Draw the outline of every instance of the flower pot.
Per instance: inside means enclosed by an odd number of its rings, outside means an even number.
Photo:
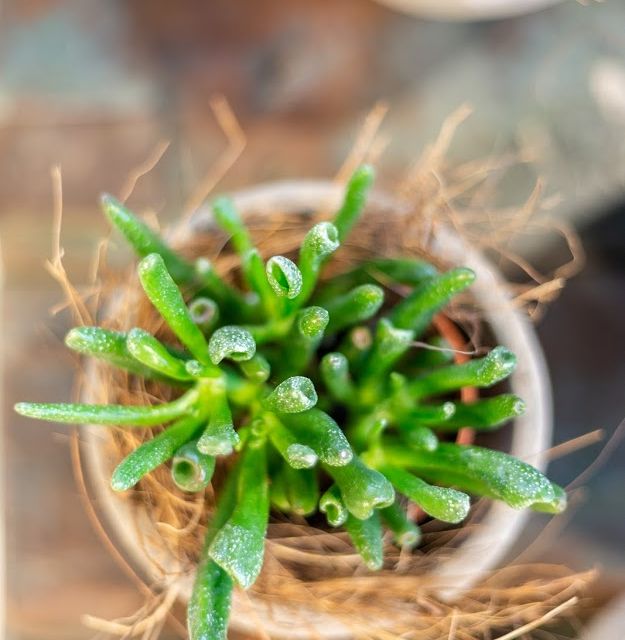
[[[474,302],[495,343],[505,345],[518,355],[518,367],[509,382],[510,391],[525,399],[528,412],[507,426],[499,447],[543,470],[546,462],[544,452],[549,446],[551,434],[551,410],[549,382],[541,351],[531,327],[524,316],[513,307],[502,278],[487,260],[450,230],[442,227],[436,229],[428,248],[432,256],[446,264],[468,266],[476,272],[477,278],[471,289]],[[185,566],[162,541],[143,502],[114,493],[109,486],[111,471],[118,460],[110,458],[111,433],[107,428],[87,426],[83,432],[85,471],[95,504],[112,536],[131,565],[151,583],[166,587],[176,583],[181,601],[188,601],[193,579],[192,567]],[[526,513],[513,510],[500,503],[481,503],[483,507],[478,526],[472,527],[459,543],[427,565],[428,586],[434,586],[442,598],[449,598],[469,587],[499,562],[516,538],[526,518]],[[263,574],[258,587],[245,594],[234,592],[231,629],[251,633],[261,625],[271,638],[353,638],[355,634],[348,621],[313,606],[309,599],[303,603],[273,602],[259,597]],[[244,216],[252,214],[261,220],[277,213],[289,215],[307,228],[306,214],[315,211],[331,211],[340,201],[342,190],[339,185],[317,181],[289,181],[257,186],[234,194],[235,203]],[[410,208],[381,193],[370,196],[367,212],[383,220],[408,220],[413,213]],[[172,237],[179,246],[185,246],[212,229],[210,213],[201,211],[184,226],[174,229]],[[95,364],[88,369],[82,399],[87,402],[102,402]],[[307,551],[278,546],[270,535],[267,554],[273,556],[279,552],[295,555],[298,562],[306,559]],[[379,251],[384,240],[379,234],[369,252]],[[388,621],[381,620],[373,623],[392,627],[393,611],[389,611]],[[115,313],[114,301],[107,312]],[[355,556],[350,561],[357,567]],[[390,237],[391,244],[398,239]]]
[[[558,3],[561,0],[424,0],[378,0],[379,2],[399,11],[438,20],[473,21],[504,18],[533,12]]]

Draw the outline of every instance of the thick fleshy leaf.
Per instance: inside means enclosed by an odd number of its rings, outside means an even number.
[[[171,474],[176,485],[182,490],[188,492],[197,492],[203,490],[211,481],[215,467],[215,457],[204,454],[198,450],[197,441],[194,440],[186,443],[177,449],[172,461]]]
[[[229,518],[219,530],[211,544],[209,551],[210,557],[228,573],[238,585],[246,589],[254,583],[261,569],[264,555],[264,545],[269,513],[269,487],[267,475],[265,445],[253,446],[248,445],[242,455],[239,473],[236,504]]]
[[[186,346],[196,359],[203,363],[208,363],[208,353],[206,341],[201,331],[193,320],[180,290],[168,272],[164,262],[160,255],[153,253],[144,258],[139,264],[138,270],[141,283],[146,294],[155,307],[181,342]]]
[[[198,419],[193,417],[185,417],[141,445],[120,462],[112,474],[111,487],[116,491],[125,491],[138,483],[142,477],[170,459],[181,446],[191,439],[198,426]]]
[[[458,523],[465,519],[470,509],[470,500],[468,495],[454,489],[430,485],[421,479],[402,469],[389,466],[383,466],[382,471],[393,484],[398,491],[420,506],[424,511],[433,517],[445,522]]]
[[[365,465],[358,457],[354,456],[350,463],[341,467],[334,467],[326,466],[326,470],[331,475],[341,491],[341,495],[346,507],[355,517],[363,520],[369,518],[375,509],[383,508],[392,504],[395,498],[395,492],[391,483],[382,473]]]
[[[112,196],[104,193],[101,198],[102,207],[109,221],[121,232],[140,258],[144,258],[150,254],[155,253],[161,256],[169,272],[174,280],[179,283],[187,283],[193,281],[195,273],[194,267],[180,256],[168,246],[158,233],[154,231],[138,218],[126,207]]]
[[[323,411],[314,408],[302,413],[286,414],[281,417],[287,426],[291,429],[298,440],[312,449],[322,462],[334,467],[348,464],[353,456],[351,447],[343,432],[333,418]]]
[[[333,222],[338,232],[339,241],[343,243],[354,225],[363,212],[366,204],[366,198],[374,179],[375,175],[373,168],[369,165],[362,165],[354,172],[347,185],[342,205],[335,217]]]
[[[383,562],[383,550],[382,529],[378,512],[376,511],[365,520],[359,519],[350,514],[348,516],[345,525],[347,531],[357,552],[359,553],[368,569],[375,571],[381,569]]]

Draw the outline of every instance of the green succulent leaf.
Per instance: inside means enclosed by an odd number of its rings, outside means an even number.
[[[269,396],[265,400],[265,405],[269,408],[281,413],[288,414],[292,414],[304,412],[314,407],[317,402],[318,397],[314,386],[312,382],[309,378],[302,376],[293,376],[285,380],[276,386]]]
[[[332,352],[325,355],[322,359],[320,365],[321,376],[326,387],[330,394],[338,401],[348,405],[354,402],[356,395],[356,389],[350,375],[349,368],[349,363],[346,357],[340,352]]]
[[[250,235],[237,210],[232,199],[226,196],[222,196],[214,200],[212,207],[216,223],[229,235],[236,252],[241,256],[254,247]]]
[[[200,452],[197,446],[197,441],[190,441],[178,448],[175,453],[172,462],[171,472],[172,478],[177,486],[182,490],[188,492],[196,492],[201,491],[211,482],[215,467],[215,458]]]
[[[404,300],[393,309],[390,319],[397,328],[412,330],[416,335],[421,335],[430,323],[434,315],[440,310],[456,295],[468,287],[475,279],[475,274],[472,270],[465,268],[458,268],[433,277],[419,286]]]
[[[72,424],[91,424],[145,427],[154,426],[165,423],[180,417],[190,410],[197,397],[195,391],[191,391],[172,402],[149,406],[103,405],[99,405],[76,403],[28,403],[22,402],[15,405],[15,411],[21,415],[35,419]]]
[[[65,343],[68,347],[79,353],[100,359],[120,368],[136,374],[151,376],[151,371],[138,362],[129,352],[126,345],[126,333],[115,331],[93,326],[84,326],[71,329],[66,336]]]
[[[266,454],[264,444],[253,446],[248,443],[240,461],[236,503],[231,515],[217,533],[209,548],[209,555],[218,565],[222,567],[238,585],[245,589],[249,588],[255,581],[262,567],[265,535],[269,517],[269,488],[266,463]]]
[[[468,495],[454,489],[430,485],[421,479],[402,469],[389,466],[383,466],[382,471],[393,484],[398,491],[420,506],[426,513],[444,522],[457,523],[465,519],[470,509],[470,500]]]
[[[383,550],[382,529],[379,514],[376,510],[366,519],[360,519],[349,514],[345,523],[345,527],[355,548],[362,558],[367,568],[373,571],[381,569],[383,564]]]
[[[189,304],[189,312],[193,321],[206,333],[219,321],[219,308],[215,300],[204,296],[200,296],[193,299]]]
[[[187,262],[171,249],[159,235],[138,218],[126,207],[112,196],[104,193],[101,198],[101,203],[105,214],[109,220],[122,234],[133,248],[139,257],[143,258],[151,254],[157,254],[161,256],[168,271],[176,282],[184,284],[194,281],[195,270],[192,265]]]
[[[294,434],[288,429],[277,419],[267,416],[266,419],[271,419],[271,423],[269,431],[269,436],[272,444],[290,466],[296,469],[302,469],[311,468],[316,465],[318,458],[314,450],[310,447],[298,441]]]
[[[129,331],[126,341],[128,352],[139,362],[143,365],[157,372],[174,379],[184,381],[188,381],[192,379],[185,366],[185,362],[173,356],[163,344],[156,338],[149,333],[139,328],[134,328]]]
[[[338,296],[325,304],[330,317],[327,332],[336,333],[349,326],[363,322],[373,317],[380,309],[384,300],[384,292],[378,285],[366,284],[357,287],[342,296]]]
[[[200,329],[194,322],[180,290],[167,270],[164,260],[160,255],[153,253],[143,259],[139,264],[138,270],[141,283],[147,296],[175,334],[197,360],[205,364],[208,362],[208,348],[204,337]]]
[[[327,523],[333,527],[340,527],[346,523],[349,513],[342,499],[340,489],[336,484],[332,484],[321,497],[319,501],[319,510],[326,515]]]
[[[298,440],[312,449],[321,461],[333,467],[345,466],[352,460],[353,454],[351,447],[345,435],[333,418],[323,411],[314,408],[304,412],[295,414],[286,414],[282,417],[287,427],[291,429]]]
[[[193,417],[185,417],[170,426],[150,440],[142,444],[119,463],[112,475],[111,486],[114,491],[125,491],[136,485],[144,476],[171,458],[177,450],[192,438],[199,425],[198,419]]]
[[[471,386],[482,388],[490,387],[507,378],[514,370],[516,366],[516,356],[505,347],[497,346],[489,354],[482,358],[471,360],[465,363],[445,366],[417,378],[407,386],[411,395],[415,399],[447,393]]]
[[[333,221],[338,233],[339,242],[343,243],[354,225],[364,210],[366,202],[366,198],[374,179],[375,175],[373,168],[369,165],[361,165],[354,173],[348,182],[344,197],[343,202]]]
[[[388,506],[395,501],[395,492],[391,483],[382,473],[365,465],[358,457],[354,456],[348,464],[340,467],[334,467],[326,466],[326,469],[340,489],[343,501],[349,512],[357,518],[364,520],[370,517],[374,510]]]
[[[516,509],[531,508],[535,506],[542,511],[550,509],[557,514],[565,508],[566,501],[561,488],[553,484],[539,471],[530,465],[502,452],[475,446],[458,445],[450,443],[440,443],[437,449],[431,452],[407,451],[390,443],[385,446],[384,453],[387,460],[394,465],[410,468],[429,481],[453,486],[473,494],[498,499]]]
[[[384,524],[393,532],[395,544],[401,548],[411,549],[417,546],[421,539],[421,531],[417,524],[410,520],[404,507],[403,508],[397,500],[391,505],[379,510],[380,515]]]
[[[340,246],[338,229],[331,222],[320,222],[311,228],[304,238],[300,251],[298,264],[302,277],[302,289],[299,297],[301,301],[307,300],[316,285],[320,270],[325,260]]]
[[[444,421],[434,422],[438,430],[453,431],[465,426],[469,426],[477,430],[489,430],[496,429],[515,417],[522,415],[525,411],[526,406],[522,399],[512,394],[502,394],[494,397],[482,399],[470,404],[456,403],[454,413]]]
[[[297,265],[287,258],[283,256],[274,256],[267,261],[266,268],[266,273],[268,281],[275,294],[279,297],[284,297],[291,300],[298,296],[302,288],[302,275]]]
[[[233,325],[221,327],[214,332],[211,337],[208,346],[207,351],[211,361],[214,365],[218,365],[222,360],[227,359],[239,362],[250,360],[256,354],[256,344],[253,337],[249,331],[245,328]]]

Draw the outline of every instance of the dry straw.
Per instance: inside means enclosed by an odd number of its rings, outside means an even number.
[[[401,553],[388,540],[385,570],[374,574],[365,573],[344,533],[313,527],[307,521],[275,516],[270,524],[263,573],[253,588],[254,596],[270,603],[291,604],[293,621],[307,628],[299,604],[336,616],[358,638],[376,640],[416,639],[421,640],[511,640],[558,616],[573,616],[574,604],[594,577],[592,572],[574,573],[555,565],[517,565],[492,572],[450,604],[440,599],[425,575],[427,570],[478,526],[482,504],[478,503],[468,524],[451,530],[434,521],[424,524],[424,544],[412,553]],[[386,189],[408,208],[408,215],[384,217],[367,214],[331,267],[341,271],[375,252],[383,256],[428,255],[428,245],[437,224],[452,225],[465,239],[513,264],[527,276],[525,283],[512,285],[514,304],[525,307],[531,315],[538,316],[545,304],[557,296],[565,281],[580,268],[584,258],[575,234],[563,224],[547,218],[539,184],[521,207],[492,210],[489,205],[498,177],[513,160],[474,162],[450,168],[446,160],[455,130],[470,112],[464,106],[446,121],[438,138],[397,184]],[[146,594],[146,606],[129,618],[110,622],[85,615],[84,623],[107,636],[156,638],[165,623],[186,638],[184,627],[171,611],[179,590],[178,578],[194,569],[223,468],[204,496],[184,494],[175,487],[167,470],[160,468],[143,478],[127,497],[148,513],[151,526],[135,522],[139,536],[149,536],[179,560],[179,577],[156,565],[162,576],[161,584],[145,585],[107,535],[85,486],[77,437],[73,446],[76,474],[88,512],[112,552]],[[168,330],[143,295],[135,275],[111,272],[105,265],[106,243],[100,246],[93,271],[94,283],[84,295],[72,287],[62,265],[60,244],[61,178],[58,168],[53,173],[55,188],[55,247],[49,270],[61,285],[78,322],[87,325],[105,312],[105,327],[122,330],[138,325],[164,339]],[[99,365],[89,383],[95,402],[144,405],[169,400],[170,388],[130,377],[122,371]],[[275,210],[272,215],[247,218],[262,256],[294,251],[314,220],[329,212],[313,212],[307,218]],[[572,259],[549,274],[542,274],[510,248],[515,235],[548,231],[560,234],[569,248]],[[245,147],[244,137],[225,100],[216,100],[212,106],[230,141],[228,149],[191,197],[192,209],[203,201]],[[224,249],[224,237],[215,233],[194,235],[192,242],[178,248],[190,257],[208,256],[227,279],[237,279],[237,258]],[[379,104],[368,117],[361,133],[339,174],[342,180],[357,164],[379,154],[384,145],[377,133],[387,108]],[[119,460],[154,434],[154,430],[114,430],[109,443],[111,460]],[[471,338],[466,350],[479,350],[481,322],[476,311],[466,299],[450,311],[453,318]],[[127,199],[137,181],[166,151],[162,141],[142,166],[133,172],[123,190]],[[113,320],[106,312],[113,303],[116,310]],[[258,637],[267,637],[259,623]]]

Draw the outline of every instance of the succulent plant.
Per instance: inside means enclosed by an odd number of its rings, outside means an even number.
[[[201,492],[211,481],[217,457],[233,456],[208,527],[187,616],[191,639],[226,638],[232,587],[250,588],[261,570],[270,509],[305,517],[320,511],[330,527],[344,527],[369,570],[383,566],[383,526],[392,532],[396,545],[412,549],[420,540],[419,526],[407,515],[406,498],[430,516],[452,524],[464,520],[470,509],[469,494],[501,500],[513,507],[556,513],[565,508],[566,494],[533,467],[500,451],[443,441],[438,437],[468,426],[478,431],[492,431],[524,411],[524,401],[511,394],[492,395],[469,404],[460,402],[458,391],[465,387],[489,388],[507,378],[515,369],[516,357],[501,345],[484,356],[456,365],[446,349],[426,351],[415,348],[415,341],[423,337],[440,346],[441,337],[427,334],[434,316],[475,280],[473,271],[461,267],[440,273],[431,264],[411,258],[370,259],[348,272],[320,281],[320,272],[357,222],[374,176],[370,167],[363,166],[350,178],[341,208],[330,221],[318,222],[306,233],[297,256],[274,256],[264,261],[230,198],[218,198],[213,204],[215,222],[227,235],[240,260],[242,288],[221,278],[207,259],[188,262],[112,196],[102,198],[105,214],[139,254],[138,277],[147,297],[180,343],[166,344],[139,327],[123,333],[96,327],[80,327],[70,330],[65,343],[79,353],[98,358],[135,375],[167,381],[178,390],[174,400],[150,406],[18,403],[18,413],[42,420],[135,428],[163,426],[156,436],[133,451],[116,467],[110,484],[115,491],[127,491],[158,466],[169,462],[174,483],[183,491]],[[394,292],[399,285],[410,292],[402,299]]]

